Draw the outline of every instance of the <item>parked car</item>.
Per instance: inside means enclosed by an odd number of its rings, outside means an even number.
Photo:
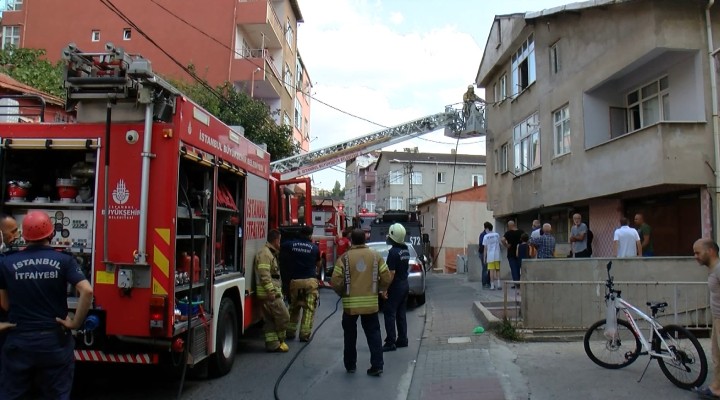
[[[408,282],[409,286],[409,295],[411,299],[415,300],[415,304],[419,306],[425,303],[426,298],[425,293],[425,271],[423,263],[412,245],[408,242],[406,244],[410,253]],[[388,252],[391,246],[384,242],[371,242],[366,244],[381,254],[383,258],[387,259]]]

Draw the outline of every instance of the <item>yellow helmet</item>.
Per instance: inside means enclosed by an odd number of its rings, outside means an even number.
[[[391,225],[388,231],[388,237],[394,242],[398,244],[402,244],[405,242],[406,230],[402,224],[398,223],[393,223],[395,224]]]

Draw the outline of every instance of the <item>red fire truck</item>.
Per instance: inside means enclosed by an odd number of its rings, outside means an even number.
[[[267,152],[224,124],[153,73],[150,62],[108,45],[104,53],[84,53],[71,45],[63,51],[68,108],[77,110],[77,123],[0,123],[0,197],[3,209],[21,222],[30,210],[43,210],[54,220],[56,233],[51,245],[74,254],[94,288],[94,300],[85,325],[75,333],[77,361],[146,364],[205,365],[212,376],[224,375],[232,368],[239,335],[258,318],[253,295],[253,257],[266,241],[267,229],[314,223],[309,212],[298,222],[300,193],[310,193],[309,173],[344,161],[352,152],[369,151],[378,144],[400,139],[392,129],[373,137],[372,143],[349,142],[272,163]],[[411,130],[414,134],[451,126],[457,131],[458,111],[450,111]],[[73,311],[78,300],[72,288],[68,289],[68,308]],[[311,210],[310,196],[305,196],[302,207]]]
[[[286,211],[286,185],[271,176],[269,154],[202,109],[156,75],[147,60],[130,56],[110,46],[105,53],[82,53],[71,45],[64,52],[68,108],[77,108],[77,123],[47,124],[7,123],[1,125],[0,191],[4,210],[21,222],[29,210],[44,210],[54,220],[56,232],[51,245],[75,255],[93,286],[95,295],[92,309],[84,327],[77,331],[76,359],[82,361],[148,364],[166,362],[182,363],[184,350],[188,350],[188,364],[206,363],[213,376],[227,373],[232,367],[239,334],[257,319],[253,304],[253,257],[265,242],[269,226],[278,226],[290,217]],[[75,309],[76,294],[68,290],[69,309]],[[287,184],[310,183],[306,178],[290,179]]]

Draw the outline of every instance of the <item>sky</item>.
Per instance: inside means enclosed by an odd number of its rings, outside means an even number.
[[[298,48],[313,86],[311,93],[318,101],[311,101],[309,131],[311,151],[385,129],[381,126],[392,126],[444,111],[446,105],[460,103],[468,85],[473,84],[482,58],[482,53],[495,15],[537,11],[573,2],[569,0],[507,0],[501,1],[473,0],[298,0],[304,21],[298,28]],[[449,153],[457,144],[456,140],[444,136],[441,130],[382,149],[391,151],[415,146],[422,152]],[[312,174],[315,187],[331,190],[337,181],[345,187],[344,164]],[[485,154],[485,139],[474,138],[459,141],[458,154]],[[347,113],[332,109],[319,101],[329,104]],[[482,97],[484,92],[476,88],[476,94]],[[367,122],[347,114],[351,114],[373,122]]]

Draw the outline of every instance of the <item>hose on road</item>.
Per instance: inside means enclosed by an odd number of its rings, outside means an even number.
[[[279,376],[274,386],[274,400],[280,400],[278,393],[278,389],[282,380],[296,360],[302,353],[312,341],[314,337],[316,332],[321,328],[324,323],[338,311],[338,307],[341,300],[339,297],[337,301],[336,301],[334,310],[319,323],[314,329],[309,341],[304,344],[300,349],[292,358],[288,363]],[[331,289],[331,288],[322,286],[321,289],[324,288]]]

